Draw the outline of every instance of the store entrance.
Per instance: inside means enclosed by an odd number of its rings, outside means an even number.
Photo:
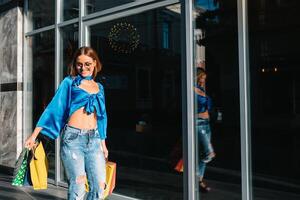
[[[109,159],[117,163],[117,186],[115,192],[142,199],[156,199],[157,194],[162,199],[183,199],[182,174],[174,172],[174,166],[182,154],[181,145],[182,141],[181,88],[181,61],[180,30],[180,14],[178,10],[179,6],[175,5],[148,11],[138,14],[90,26],[90,45],[97,50],[104,68],[97,78],[104,85],[108,119],[108,130],[107,145],[110,151]]]

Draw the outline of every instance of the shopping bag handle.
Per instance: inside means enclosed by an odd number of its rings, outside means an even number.
[[[32,156],[33,154],[32,158],[35,160],[37,160],[36,156],[35,155],[35,151],[40,142],[39,140],[35,140],[35,142],[32,148],[31,147]]]

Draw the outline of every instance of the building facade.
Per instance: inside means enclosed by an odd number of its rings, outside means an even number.
[[[120,1],[102,0],[39,0],[7,1],[0,1],[0,58],[1,62],[0,89],[0,121],[2,125],[0,131],[0,170],[11,171],[27,137],[31,134],[39,117],[53,96],[61,80],[68,75],[68,67],[74,51],[81,46],[91,46],[98,52],[103,68],[96,79],[104,85],[108,119],[108,134],[107,143],[110,153],[110,160],[117,162],[117,186],[114,193],[127,197],[142,199],[299,199],[300,184],[299,131],[300,79],[297,74],[298,70],[299,24],[298,18],[300,3],[295,0],[257,0],[253,1],[189,0],[124,0]],[[196,121],[199,115],[195,89],[197,69],[205,69],[207,74],[205,88],[213,103],[210,115],[211,140],[217,156],[207,164],[204,180],[213,188],[209,195],[199,193],[199,153],[201,149]],[[49,182],[58,186],[67,187],[67,180],[60,159],[60,139],[53,141],[39,134],[45,145],[49,162]],[[183,173],[173,170],[182,157],[184,162]]]

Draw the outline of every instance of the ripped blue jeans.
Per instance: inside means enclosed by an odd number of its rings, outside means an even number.
[[[198,134],[198,138],[199,156],[199,176],[202,177],[203,177],[205,172],[206,164],[203,160],[205,160],[210,153],[214,152],[213,145],[212,147],[211,140],[211,131],[208,119],[204,119],[198,118],[196,121],[196,127]]]
[[[66,125],[62,133],[61,150],[61,157],[65,170],[68,180],[69,187],[68,190],[68,200],[79,200],[84,199],[85,193],[85,184],[86,178],[88,179],[89,189],[86,200],[97,200],[103,198],[103,191],[100,187],[100,183],[105,183],[106,174],[105,161],[104,155],[101,146],[101,141],[99,135],[98,129],[87,130],[83,130]]]

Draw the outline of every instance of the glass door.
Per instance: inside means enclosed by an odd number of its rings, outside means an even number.
[[[195,0],[193,6],[193,53],[194,57],[193,64],[193,78],[194,108],[194,118],[196,165],[196,181],[195,188],[199,193],[199,199],[211,199],[215,200],[222,199],[241,199],[241,155],[240,132],[240,113],[239,90],[238,42],[237,11],[237,1],[231,1],[201,0]]]
[[[183,186],[182,173],[173,169],[182,157],[182,129],[181,100],[182,96],[181,85],[181,65],[180,6],[174,5],[155,9],[93,25],[89,27],[90,41],[91,46],[97,50],[104,68],[97,79],[104,84],[108,119],[108,131],[107,144],[110,151],[109,160],[117,162],[117,179],[118,183],[115,192],[125,195],[142,199],[183,199]]]
[[[251,144],[252,159],[253,199],[286,199],[293,200],[300,199],[300,170],[299,172],[300,161],[299,157],[300,145],[299,127],[300,121],[300,79],[298,75],[299,69],[299,49],[300,41],[299,37],[300,31],[298,18],[300,14],[299,12],[300,2],[287,0],[275,1],[256,1],[249,1],[249,54],[251,89],[251,97],[252,103],[251,110],[252,146]]]

